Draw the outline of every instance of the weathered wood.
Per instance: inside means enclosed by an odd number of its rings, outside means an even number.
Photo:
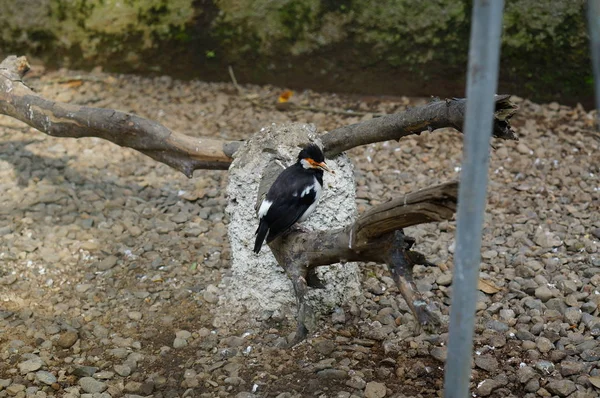
[[[0,113],[13,117],[44,133],[57,137],[100,137],[121,146],[135,149],[158,161],[168,165],[190,177],[197,169],[227,169],[231,163],[233,155],[244,142],[191,137],[174,132],[159,123],[131,114],[114,110],[80,106],[48,100],[38,95],[28,88],[22,80],[29,68],[26,57],[8,56],[0,65]],[[418,134],[423,131],[451,127],[460,131],[463,125],[466,101],[462,99],[452,99],[434,101],[426,105],[409,109],[404,112],[380,117],[332,130],[322,136],[326,156],[331,157],[354,147],[371,143],[401,138],[411,134]],[[517,139],[510,125],[510,118],[516,111],[516,107],[510,100],[510,95],[496,97],[496,111],[494,123],[494,136],[505,139]]]
[[[332,157],[351,148],[371,143],[392,140],[398,140],[403,137],[414,134],[418,134],[426,130],[432,131],[438,129],[451,127],[459,131],[462,130],[466,108],[466,99],[450,99],[433,101],[426,105],[408,109],[404,112],[392,114],[346,126],[333,130],[322,137],[326,157]],[[512,140],[518,139],[510,124],[510,118],[517,112],[517,106],[510,101],[510,95],[496,95],[496,110],[494,116],[494,137]]]
[[[440,321],[429,308],[428,303],[417,290],[412,278],[412,268],[414,264],[430,265],[420,253],[411,250],[414,240],[403,235],[402,228],[429,222],[447,220],[451,219],[456,209],[458,190],[458,182],[450,182],[421,190],[376,206],[366,212],[353,223],[343,228],[333,230],[309,232],[293,231],[274,240],[269,245],[278,262],[285,270],[294,286],[298,301],[298,326],[295,343],[305,337],[307,332],[306,319],[311,317],[310,308],[304,297],[309,281],[314,280],[314,276],[311,272],[315,267],[352,261],[383,263],[387,264],[401,293],[411,309],[420,326],[436,326]]]
[[[13,117],[24,122],[34,128],[51,136],[79,138],[86,137],[99,137],[124,147],[129,147],[145,154],[153,159],[168,165],[190,177],[195,169],[227,169],[237,148],[237,143],[213,139],[192,137],[177,133],[156,122],[131,114],[114,110],[73,105],[48,100],[36,94],[22,82],[23,75],[30,69],[25,57],[10,56],[0,63],[0,113]]]

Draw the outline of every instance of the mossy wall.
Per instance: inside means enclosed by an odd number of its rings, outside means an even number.
[[[83,0],[0,0],[0,52],[34,55],[51,65],[85,69],[100,64],[107,70],[137,73],[155,73],[210,80],[228,80],[227,65],[232,65],[240,81],[370,94],[415,95],[462,95],[468,51],[471,1],[462,0]],[[592,96],[591,73],[585,21],[585,0],[506,0],[501,67],[501,91],[516,93],[543,101],[588,102]]]

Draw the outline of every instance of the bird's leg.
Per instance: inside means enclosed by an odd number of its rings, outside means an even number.
[[[416,332],[420,333],[422,327],[424,326],[428,328],[435,329],[441,324],[441,320],[434,312],[427,300],[420,294],[413,279],[412,273],[414,264],[423,264],[430,265],[422,254],[407,250],[414,243],[414,239],[405,237],[402,231],[398,230],[393,233],[388,242],[388,251],[386,261],[391,272],[395,282],[417,321],[417,328]]]

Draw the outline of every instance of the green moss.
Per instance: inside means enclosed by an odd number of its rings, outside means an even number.
[[[472,0],[95,0],[29,0],[27,8],[15,0],[0,0],[0,38],[4,51],[44,55],[57,64],[75,67],[119,61],[118,68],[130,65],[129,72],[141,71],[147,64],[156,68],[166,49],[173,58],[168,66],[172,74],[174,64],[190,66],[184,75],[207,77],[207,67],[217,75],[229,64],[236,64],[236,73],[258,82],[273,78],[275,71],[285,82],[305,76],[304,83],[311,77],[319,84],[335,82],[322,76],[338,76],[339,85],[351,84],[350,90],[362,91],[361,84],[369,84],[380,77],[385,80],[390,77],[402,87],[417,87],[413,81],[442,82],[458,96],[467,62]],[[591,94],[591,73],[584,13],[585,0],[506,0],[503,38],[501,74],[505,90],[546,100],[561,97]],[[407,73],[408,84],[402,83],[401,73]],[[345,89],[332,86],[327,89]]]
[[[32,0],[33,4],[25,8],[18,2],[7,0],[0,0],[3,4],[3,12],[0,16],[0,36],[5,43],[12,43],[12,48],[25,43],[39,43],[40,36],[46,41],[53,41],[55,47],[68,50],[74,47],[80,48],[83,56],[87,58],[98,57],[102,58],[103,52],[112,53],[123,50],[123,43],[132,38],[139,40],[138,48],[142,50],[153,47],[159,42],[177,35],[193,20],[197,12],[193,7],[193,0]]]
[[[235,52],[244,51],[256,51],[260,53],[272,55],[278,53],[295,56],[309,53],[322,47],[341,41],[347,37],[347,33],[343,27],[352,20],[346,9],[340,6],[333,11],[326,10],[320,0],[214,0],[216,4],[222,12],[215,21],[216,35],[231,44],[247,43],[250,45],[242,45],[231,50]]]

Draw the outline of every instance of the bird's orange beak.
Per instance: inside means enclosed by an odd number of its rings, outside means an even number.
[[[308,161],[311,165],[314,168],[318,168],[329,172],[333,174],[335,174],[335,172],[328,167],[325,162],[322,162],[318,163],[312,159],[308,159]]]

